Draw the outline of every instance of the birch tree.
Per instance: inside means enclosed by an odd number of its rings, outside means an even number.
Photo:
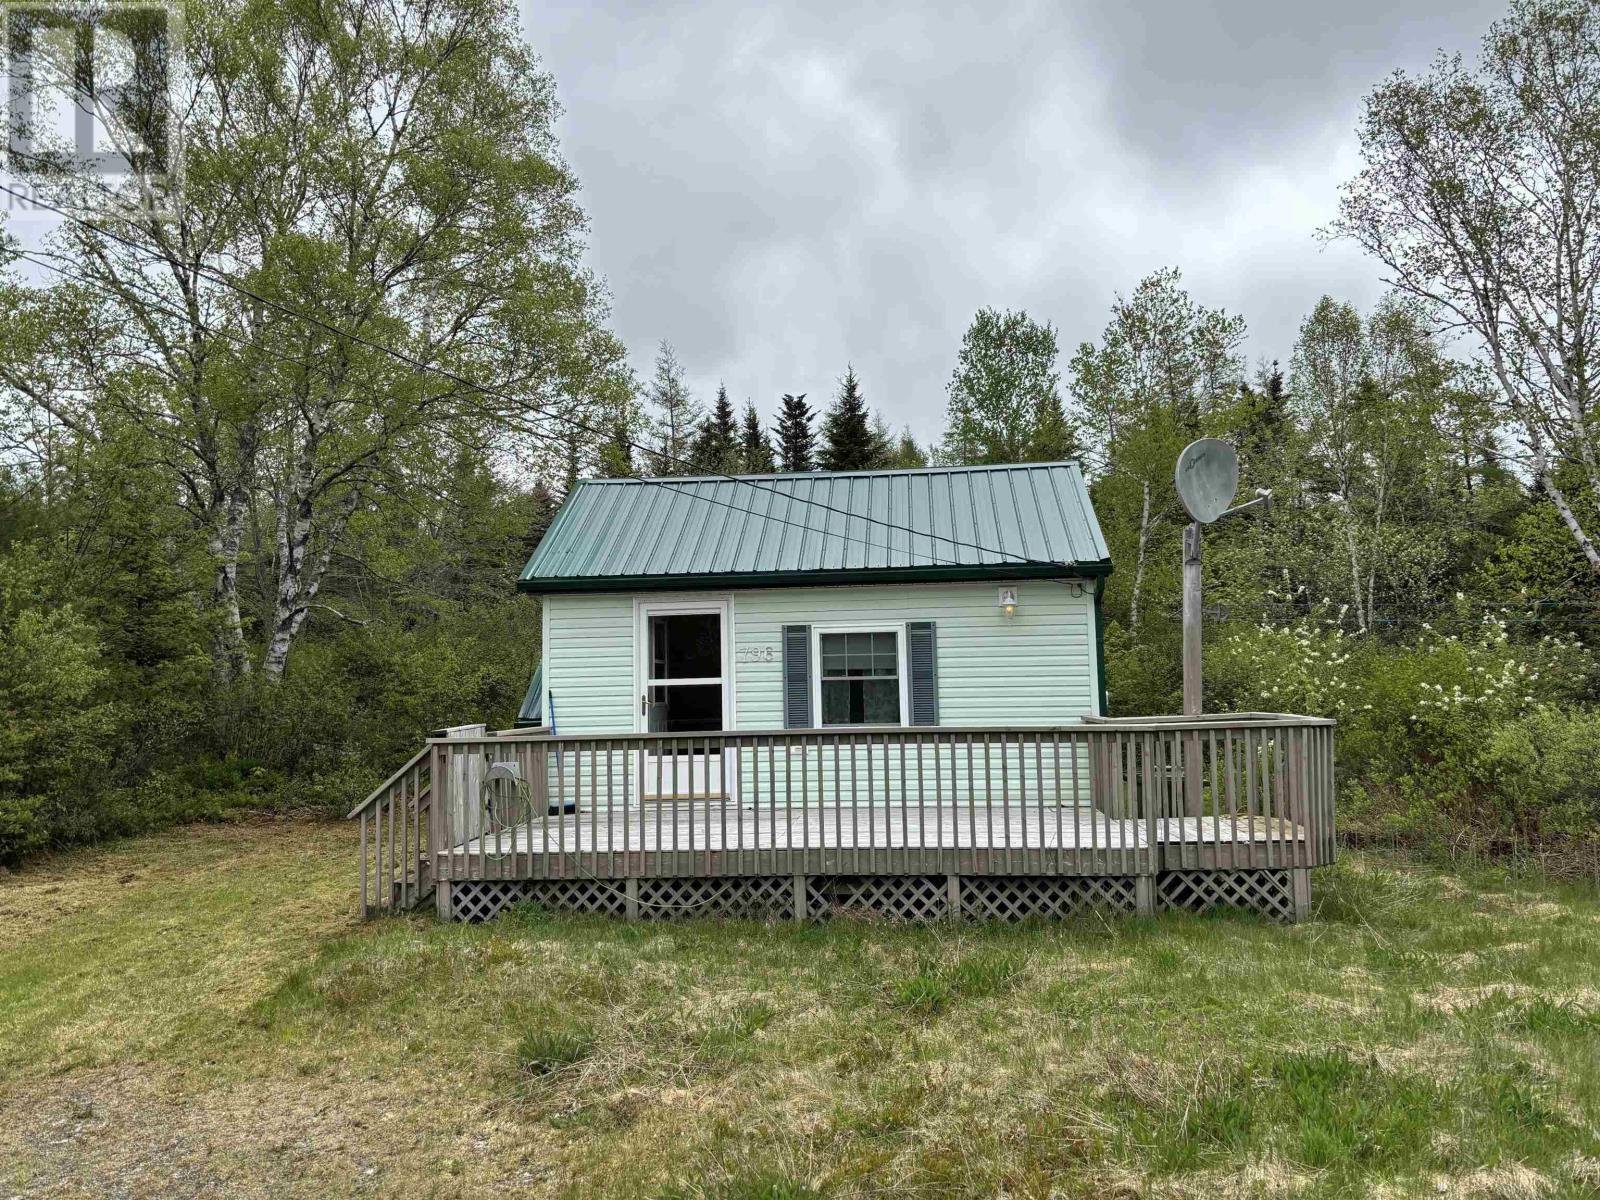
[[[1324,297],[1302,324],[1293,359],[1289,387],[1292,406],[1304,431],[1311,487],[1319,491],[1321,534],[1331,537],[1348,569],[1348,607],[1360,632],[1371,631],[1377,619],[1378,584],[1389,556],[1400,552],[1390,536],[1397,492],[1406,484],[1401,475],[1445,451],[1434,422],[1440,410],[1449,369],[1415,302],[1391,295],[1364,320],[1353,306]]]
[[[1057,461],[1074,456],[1077,448],[1073,433],[1065,418],[1059,388],[1057,333],[1052,324],[1035,322],[1025,313],[983,308],[976,315],[966,333],[947,389],[949,398],[943,452],[948,461],[967,464]]]
[[[1201,432],[1203,422],[1222,403],[1236,397],[1245,369],[1239,349],[1246,332],[1243,319],[1196,304],[1183,288],[1179,271],[1169,268],[1145,278],[1130,297],[1116,297],[1111,318],[1098,344],[1083,342],[1069,366],[1077,421],[1085,436],[1085,458],[1099,480],[1097,499],[1104,495],[1117,527],[1133,526],[1133,571],[1128,611],[1130,628],[1139,626],[1153,535],[1178,512],[1172,472],[1183,445]]]
[[[572,461],[576,419],[623,379],[619,346],[603,331],[604,296],[579,263],[583,218],[550,129],[558,111],[551,82],[520,38],[515,9],[501,0],[453,0],[401,7],[372,0],[318,0],[296,6],[249,0],[190,11],[185,64],[167,101],[185,152],[182,185],[155,207],[133,202],[57,155],[31,164],[36,187],[71,216],[39,258],[92,292],[102,324],[99,342],[65,347],[86,368],[110,361],[139,384],[83,394],[56,388],[26,396],[56,418],[92,432],[98,405],[111,405],[152,434],[179,501],[206,537],[214,568],[219,674],[234,675],[258,665],[269,676],[281,675],[354,513],[404,492],[419,460],[448,460],[463,447],[488,457],[511,433],[532,434]],[[271,595],[252,623],[240,607],[240,564],[247,537],[264,534]]]
[[[1515,0],[1508,17],[1489,28],[1474,66],[1457,56],[1440,56],[1422,76],[1398,71],[1368,95],[1359,132],[1364,168],[1344,189],[1340,213],[1329,234],[1352,239],[1381,261],[1393,286],[1436,307],[1447,327],[1471,336],[1497,384],[1500,412],[1519,438],[1526,471],[1552,505],[1592,572],[1600,576],[1596,529],[1600,521],[1600,448],[1596,444],[1594,357],[1600,318],[1600,210],[1600,8],[1580,0]]]

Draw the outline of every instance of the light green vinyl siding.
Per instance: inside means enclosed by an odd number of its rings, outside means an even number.
[[[734,592],[735,667],[738,729],[782,728],[782,626],[935,621],[940,726],[1059,725],[1095,712],[1093,602],[1088,585],[1078,589],[1057,581],[1029,581],[1018,584],[1018,610],[1009,618],[998,608],[998,584],[894,585],[855,588],[781,589]]]
[[[736,729],[782,729],[782,626],[934,621],[940,726],[1066,726],[1094,710],[1099,687],[1095,674],[1092,590],[1046,580],[1019,583],[1017,612],[1008,618],[998,606],[998,584],[973,583],[737,591],[730,594],[590,595],[549,597],[545,670],[561,735],[602,735],[635,729],[635,600],[730,599]],[[1029,753],[975,742],[970,757],[965,746],[926,752],[923,764],[929,790],[957,800],[993,794],[1040,801],[1086,799],[1087,764],[1080,762],[1083,783],[1073,788],[1071,751],[1061,754],[1059,768],[1049,748]],[[903,773],[899,750],[846,745],[836,773],[832,748],[810,750],[806,773],[823,796],[847,801],[855,784],[866,794],[916,797],[916,753],[910,750]],[[790,782],[802,775],[798,751],[787,770],[780,758],[769,772],[765,755],[748,749],[737,756],[745,801],[781,804]],[[617,795],[634,792],[637,767],[619,755],[615,763]]]
[[[1095,679],[1093,605],[1091,590],[1045,579],[1018,583],[1018,610],[1008,618],[997,605],[998,584],[974,583],[738,591],[731,593],[736,729],[782,728],[782,626],[934,621],[941,726],[1033,726],[1066,724],[1094,711],[1099,682]],[[565,734],[605,734],[635,730],[634,596],[593,594],[547,597],[548,641],[544,656],[548,693],[554,697],[558,730]],[[694,597],[668,592],[659,599],[680,603]]]
[[[546,596],[548,641],[543,654],[548,699],[552,697],[554,718],[559,734],[603,734],[631,732],[635,729],[634,712],[633,599],[626,595]],[[551,720],[552,706],[546,703],[545,720]]]

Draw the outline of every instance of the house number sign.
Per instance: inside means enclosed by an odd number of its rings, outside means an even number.
[[[777,660],[777,652],[773,646],[741,646],[736,649],[736,660],[741,663],[769,663]]]

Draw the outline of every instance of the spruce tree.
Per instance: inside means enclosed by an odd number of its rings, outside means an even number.
[[[694,471],[707,474],[735,474],[743,467],[743,455],[735,413],[724,386],[720,384],[712,410],[703,421],[694,442],[690,456]]]
[[[553,522],[560,505],[559,501],[543,479],[534,482],[526,497],[527,513],[527,530],[521,539],[523,548],[521,557],[530,557],[537,548]]]
[[[623,478],[635,475],[631,429],[625,418],[619,416],[613,421],[610,435],[600,448],[599,457],[599,475],[604,478]]]
[[[874,469],[879,466],[884,456],[884,448],[862,395],[852,367],[848,367],[839,392],[823,423],[823,444],[819,457],[819,465],[824,471],[850,471]]]
[[[660,345],[655,363],[654,377],[647,390],[647,398],[652,408],[651,419],[655,436],[654,471],[660,475],[684,474],[687,470],[700,417],[699,406],[688,391],[683,368],[670,344],[664,341]]]
[[[929,453],[917,443],[909,428],[902,430],[899,436],[888,440],[888,450],[886,466],[893,469],[913,469],[929,467]]]
[[[761,423],[760,416],[752,400],[747,404],[744,414],[741,436],[742,464],[745,473],[756,474],[772,473],[777,469],[771,444]]]
[[[897,466],[896,459],[896,438],[885,417],[880,413],[874,412],[872,419],[872,431],[873,443],[870,450],[868,469],[891,469]]]
[[[776,427],[780,469],[786,473],[808,472],[815,469],[815,432],[812,425],[814,412],[805,402],[805,394],[784,394]]]

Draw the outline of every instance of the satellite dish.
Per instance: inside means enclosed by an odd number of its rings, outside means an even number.
[[[1212,523],[1231,507],[1238,485],[1238,465],[1236,452],[1230,443],[1216,438],[1201,438],[1189,444],[1179,456],[1176,468],[1176,488],[1184,508],[1192,519],[1202,524]]]

